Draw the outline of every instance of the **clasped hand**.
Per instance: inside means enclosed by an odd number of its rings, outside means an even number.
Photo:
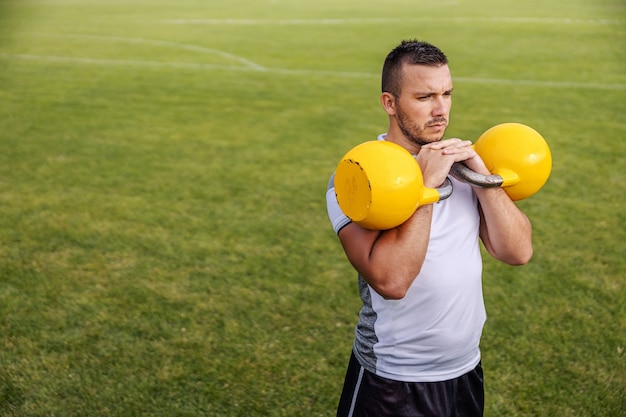
[[[420,150],[415,158],[421,169],[423,177],[424,185],[431,188],[436,188],[444,182],[450,171],[451,166],[456,162],[462,162],[475,172],[487,175],[489,172],[481,158],[472,147],[471,141],[454,138],[439,141],[421,146]]]

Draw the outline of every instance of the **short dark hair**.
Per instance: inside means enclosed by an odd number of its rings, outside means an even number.
[[[382,92],[387,92],[398,98],[400,94],[402,70],[403,64],[433,66],[437,67],[448,64],[448,60],[445,54],[437,47],[428,43],[415,39],[411,40],[402,40],[400,44],[393,49],[387,56],[384,63],[382,73]]]

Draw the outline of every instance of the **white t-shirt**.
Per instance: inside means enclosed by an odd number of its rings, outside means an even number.
[[[480,360],[479,344],[486,316],[482,291],[482,262],[479,243],[479,216],[477,199],[470,186],[452,178],[454,191],[448,199],[434,204],[429,244],[423,266],[404,298],[399,300],[385,300],[359,276],[359,289],[363,304],[355,333],[354,352],[361,365],[371,372],[389,379],[411,382],[436,382],[456,378],[474,369]],[[338,205],[331,177],[326,197],[329,217],[336,233],[350,222]]]

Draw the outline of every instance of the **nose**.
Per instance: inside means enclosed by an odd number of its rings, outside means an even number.
[[[436,117],[440,116],[444,116],[448,114],[450,109],[450,101],[448,96],[439,96],[434,102],[432,111],[432,115]]]

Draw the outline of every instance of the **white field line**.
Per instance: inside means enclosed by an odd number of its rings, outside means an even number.
[[[421,18],[337,18],[315,19],[278,19],[274,20],[270,19],[168,19],[161,22],[168,24],[191,25],[193,24],[198,25],[362,25],[421,22],[445,22],[468,23],[500,23],[523,24],[540,24],[587,25],[621,25],[625,21],[618,19],[591,19],[557,18],[517,17],[450,17],[442,18],[425,17]]]
[[[222,57],[239,63],[246,67],[257,70],[264,70],[264,67],[256,63],[246,59],[220,50],[189,44],[167,41],[154,40],[141,38],[135,38],[111,36],[97,35],[71,34],[57,34],[35,33],[30,36],[47,37],[59,37],[81,39],[86,39],[106,41],[110,41],[149,45],[160,46],[208,54],[217,55]]]
[[[282,75],[335,77],[348,78],[367,78],[378,79],[380,75],[376,73],[341,71],[330,71],[322,70],[257,67],[233,65],[225,65],[185,62],[114,59],[102,59],[83,57],[73,57],[42,55],[0,53],[0,58],[10,60],[23,60],[48,63],[77,64],[103,66],[169,68],[174,68],[188,70],[199,70],[212,71],[216,70],[246,72],[253,72]],[[524,86],[554,88],[599,89],[606,90],[626,90],[626,84],[613,84],[555,81],[515,80],[488,78],[454,77],[455,82],[479,84],[496,84],[516,86]]]

